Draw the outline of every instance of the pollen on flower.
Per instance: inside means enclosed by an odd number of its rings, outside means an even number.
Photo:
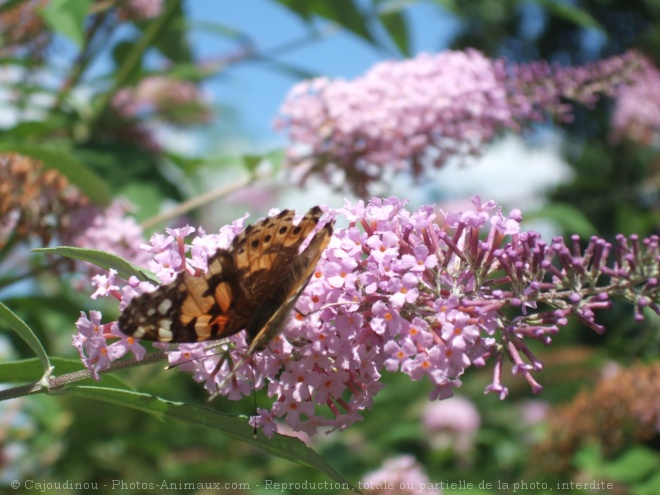
[[[315,278],[321,278],[322,276],[322,272],[320,271],[316,271],[314,274]]]
[[[295,318],[300,321],[304,319],[303,315],[299,313],[296,313]]]
[[[411,336],[415,336],[419,333],[418,332],[417,328],[413,327],[411,327],[409,331],[409,332]]]
[[[405,287],[402,287],[400,290],[401,293],[406,294],[408,291],[409,290]]]
[[[312,302],[314,303],[318,303],[320,299],[319,298],[317,295],[313,295],[311,298]]]
[[[454,334],[457,335],[458,335],[462,334],[463,330],[461,327],[457,326],[454,329]]]
[[[392,314],[388,312],[384,316],[385,320],[390,321],[394,318],[393,317]]]
[[[127,341],[129,345],[133,345],[135,343],[135,339],[131,336],[130,335],[127,339]]]

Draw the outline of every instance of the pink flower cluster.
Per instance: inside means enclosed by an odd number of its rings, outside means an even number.
[[[613,129],[612,136],[616,142],[624,138],[645,145],[660,146],[660,71],[648,61],[646,67],[632,83],[621,88],[616,100],[616,105],[611,124]]]
[[[128,21],[140,21],[156,17],[161,14],[163,7],[163,0],[124,0],[117,6],[117,15],[121,20]]]
[[[126,201],[116,200],[106,207],[102,207],[95,205],[86,205],[70,213],[70,222],[59,234],[58,240],[61,245],[105,251],[115,254],[134,264],[145,265],[150,259],[150,255],[138,247],[144,240],[142,229],[131,216],[126,214],[132,206]],[[88,277],[98,275],[101,271],[96,265],[80,262],[75,263],[80,266],[75,271],[86,273]],[[79,284],[78,288],[82,289],[85,284]]]
[[[232,338],[235,346],[219,350],[217,344],[182,344],[170,353],[170,364],[188,371],[213,394],[218,393],[235,400],[265,386],[275,401],[269,410],[261,409],[256,420],[267,435],[277,430],[276,420],[282,417],[292,429],[313,435],[319,430],[343,429],[361,419],[360,412],[371,407],[374,395],[384,386],[380,380],[382,372],[402,372],[414,380],[428,379],[434,386],[430,399],[451,397],[467,367],[493,362],[493,382],[485,388],[503,398],[509,393],[501,378],[504,359],[513,362],[513,373],[525,376],[535,393],[543,389],[531,375],[544,367],[525,343],[531,338],[546,345],[571,316],[600,332],[604,329],[595,322],[595,310],[609,307],[608,290],[634,302],[639,311],[646,307],[658,312],[660,247],[657,236],[644,240],[619,238],[614,249],[616,261],[611,269],[604,265],[613,246],[595,237],[582,255],[577,236],[568,248],[559,237],[547,246],[536,233],[520,231],[520,212],[515,210],[505,217],[495,203],[474,198],[472,212],[437,212],[429,205],[409,213],[401,200],[393,197],[346,205],[328,215],[347,218],[348,226],[335,232],[317,267],[284,332],[242,366],[234,370],[232,364],[241,360],[246,341],[242,332]],[[147,248],[154,255],[149,267],[167,284],[179,270],[205,270],[208,257],[217,248],[228,248],[233,237],[242,230],[244,217],[211,236],[200,230],[191,245],[184,241],[195,229],[168,230],[168,236],[154,236]],[[89,320],[83,313],[78,321],[79,335],[74,342],[87,366],[99,374],[114,359],[130,351],[140,357],[143,352],[133,338],[122,335],[114,322],[102,324],[100,315],[94,312]],[[120,310],[137,294],[154,289],[151,284],[133,279],[121,289],[112,275],[96,278],[97,295],[110,295],[121,301]],[[604,274],[612,280],[610,287],[599,287],[599,277]],[[121,339],[110,345],[101,340],[108,337]]]
[[[419,178],[427,167],[439,167],[452,157],[478,153],[497,133],[507,130],[519,131],[522,125],[541,120],[549,114],[565,118],[569,107],[561,101],[565,98],[589,104],[601,93],[610,93],[620,82],[628,80],[638,65],[638,56],[633,52],[582,67],[557,67],[544,62],[513,65],[501,60],[491,60],[476,50],[448,51],[433,55],[422,54],[411,60],[381,62],[355,81],[319,79],[303,82],[293,87],[280,109],[274,127],[287,131],[291,144],[288,154],[291,163],[299,166],[304,177],[315,171],[324,174],[326,180],[335,179],[364,195],[370,184],[394,172],[405,170]]]
[[[208,122],[212,118],[212,113],[206,100],[196,85],[189,81],[173,79],[165,76],[156,75],[144,78],[135,88],[124,88],[117,92],[113,98],[112,105],[119,115],[128,119],[153,115],[170,123],[180,125],[188,125]]]
[[[133,205],[123,200],[116,200],[106,207],[91,205],[80,209],[72,213],[71,224],[60,240],[62,244],[110,252],[138,265],[146,264],[151,257],[137,246],[144,240],[142,228],[138,225],[134,218],[128,215]]]
[[[481,424],[481,417],[475,405],[467,399],[455,396],[447,400],[429,403],[425,409],[422,417],[425,433],[425,437],[433,448],[437,450],[451,449],[459,454],[466,454],[473,446],[475,436]]]
[[[358,485],[359,488],[369,495],[440,495],[442,492],[436,486],[436,484],[429,482],[428,476],[423,472],[422,468],[412,455],[403,455],[398,457],[386,460],[379,469],[366,475]]]

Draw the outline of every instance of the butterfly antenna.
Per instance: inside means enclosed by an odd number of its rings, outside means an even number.
[[[305,318],[315,313],[318,313],[326,309],[331,307],[348,305],[355,304],[352,302],[338,302],[334,303],[329,303],[309,312],[310,313],[305,313],[300,310],[296,307],[292,308],[296,313],[302,317]]]
[[[190,359],[178,362],[174,364],[168,365],[163,369],[170,370],[175,368],[181,365],[189,363],[195,361],[212,357],[212,355],[205,355],[207,354],[197,357],[191,357]],[[216,347],[219,347],[225,344],[229,343],[229,339],[222,339],[212,343],[211,345],[207,345],[204,350],[212,349]],[[230,344],[230,349],[232,345],[234,344]]]
[[[208,400],[210,401],[216,398],[220,394],[220,390],[232,379],[240,367],[243,366],[250,356],[249,354],[245,354],[235,363],[230,371],[222,380],[217,386],[216,391],[210,396]],[[219,365],[214,371],[216,374],[219,369]]]
[[[252,382],[252,387],[254,406],[254,413],[253,434],[253,438],[256,439],[257,437],[257,414],[258,416],[257,406],[256,387],[254,373],[254,368],[255,367],[251,366]]]

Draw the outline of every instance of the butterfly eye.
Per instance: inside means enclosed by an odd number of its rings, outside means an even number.
[[[264,243],[267,244],[272,240],[272,236],[269,234],[267,234],[264,238]]]
[[[287,232],[288,228],[287,226],[284,226],[279,229],[278,233],[281,235],[285,234]]]
[[[260,241],[257,239],[256,239],[251,242],[251,247],[255,249],[260,245]]]
[[[299,235],[302,230],[302,227],[300,226],[295,226],[293,230],[293,235]]]

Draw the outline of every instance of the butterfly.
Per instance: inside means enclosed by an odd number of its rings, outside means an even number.
[[[159,287],[154,291],[134,297],[121,314],[118,321],[120,330],[125,334],[141,339],[174,343],[191,343],[225,338],[245,329],[248,345],[245,358],[265,348],[270,340],[280,333],[290,312],[311,278],[321,255],[332,237],[334,219],[328,222],[312,236],[306,248],[299,253],[301,245],[314,231],[324,212],[316,205],[306,213],[299,223],[294,224],[295,212],[288,209],[250,225],[235,237],[228,249],[219,249],[208,259],[208,271],[198,278],[184,270],[179,273],[173,282]]]

